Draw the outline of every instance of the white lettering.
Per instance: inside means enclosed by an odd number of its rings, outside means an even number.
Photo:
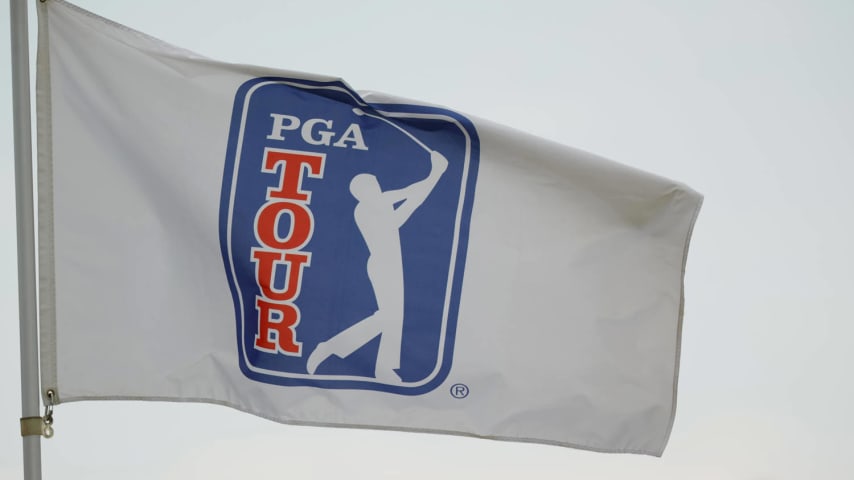
[[[346,142],[350,141],[353,142],[352,148],[360,150],[369,150],[365,143],[361,130],[358,124],[351,124],[344,133],[340,139],[333,144],[333,146],[346,148],[347,146]]]
[[[299,129],[302,140],[308,144],[319,146],[332,146],[340,148],[351,148],[359,150],[368,150],[359,124],[353,123],[348,126],[335,143],[331,142],[339,135],[333,128],[333,121],[328,119],[314,118],[309,119],[304,122],[298,117],[286,114],[272,113],[269,115],[273,119],[271,133],[265,137],[270,140],[285,141],[284,131],[294,131]]]
[[[273,119],[273,125],[271,134],[266,137],[267,139],[276,140],[283,140],[285,139],[281,132],[284,130],[296,130],[300,124],[300,119],[296,117],[288,115],[273,113],[269,114]],[[289,123],[285,125],[285,120]]]
[[[313,127],[318,124],[321,124],[328,129],[332,129],[333,122],[330,120],[326,120],[314,118],[305,122],[302,127],[301,132],[302,137],[305,142],[314,145],[320,145],[329,146],[331,139],[335,136],[334,132],[327,130],[321,130],[317,132],[319,139],[313,137]]]

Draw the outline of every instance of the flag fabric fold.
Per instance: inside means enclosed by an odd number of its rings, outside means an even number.
[[[443,107],[377,93],[359,93],[338,78],[214,61],[170,45],[59,0],[40,3],[37,96],[41,358],[43,390],[54,389],[60,403],[93,399],[142,399],[217,403],[285,423],[435,432],[554,444],[597,451],[662,455],[674,419],[683,303],[683,282],[689,239],[703,197],[684,185]]]

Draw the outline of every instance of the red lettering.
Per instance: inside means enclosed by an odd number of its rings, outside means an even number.
[[[256,264],[256,279],[264,298],[279,302],[292,301],[300,293],[302,270],[309,263],[310,253],[285,253],[275,250],[253,249],[252,257]],[[282,264],[287,270],[285,285],[283,290],[273,287],[277,264]]]
[[[267,199],[275,198],[295,200],[309,202],[310,192],[304,191],[300,188],[303,176],[303,166],[307,167],[309,176],[317,178],[322,176],[322,168],[325,157],[321,155],[300,153],[271,149],[266,149],[264,158],[263,171],[268,172],[274,172],[278,164],[282,163],[282,171],[278,187],[268,188]]]
[[[265,247],[286,250],[299,249],[307,243],[312,233],[313,221],[311,213],[304,204],[285,201],[276,201],[266,203],[259,212],[256,219],[256,235],[258,239]],[[288,233],[285,237],[280,239],[278,235],[278,222],[284,212],[290,216],[290,228]]]
[[[288,355],[300,356],[302,343],[297,340],[296,326],[300,323],[300,310],[293,303],[300,294],[303,269],[310,264],[311,253],[299,251],[309,242],[313,233],[314,219],[308,207],[311,192],[301,190],[303,175],[318,178],[322,177],[325,155],[272,149],[268,148],[265,152],[261,171],[269,173],[278,173],[278,186],[267,188],[267,201],[257,212],[254,225],[256,238],[262,247],[251,249],[252,260],[255,264],[255,279],[261,295],[256,297],[256,308],[258,312],[258,328],[254,346],[257,350]],[[279,289],[274,286],[277,268],[286,268],[284,288]],[[279,237],[280,223],[286,214],[289,218],[288,232],[284,237]]]
[[[258,321],[258,334],[255,339],[255,348],[261,350],[272,352],[277,352],[297,356],[301,355],[302,344],[296,340],[295,328],[299,321],[299,312],[296,306],[288,303],[276,303],[268,301],[260,297],[256,297],[256,307],[259,313]],[[273,312],[279,312],[277,318],[273,318]]]

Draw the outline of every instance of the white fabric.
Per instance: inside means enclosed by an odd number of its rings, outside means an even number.
[[[480,141],[480,157],[451,372],[439,387],[418,396],[367,390],[272,385],[249,379],[239,370],[234,308],[220,249],[218,221],[225,155],[235,93],[246,80],[262,76],[288,76],[320,81],[330,78],[206,60],[57,0],[39,4],[40,24],[38,103],[40,269],[43,389],[56,389],[61,402],[94,399],[144,399],[219,403],[280,422],[440,432],[564,445],[598,451],[662,454],[675,414],[685,257],[702,196],[680,184],[478,119],[473,119]],[[415,103],[372,92],[362,97],[371,103]],[[470,388],[467,398],[453,398],[449,389],[459,382]]]

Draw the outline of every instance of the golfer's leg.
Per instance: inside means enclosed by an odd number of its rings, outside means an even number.
[[[387,322],[383,325],[376,365],[376,372],[382,371],[389,372],[400,368],[400,361],[402,341],[402,321],[396,322]]]
[[[313,374],[319,365],[331,355],[335,355],[341,358],[345,358],[370,341],[380,333],[380,312],[376,312],[341,332],[325,342],[319,343],[308,359],[307,364],[307,369],[310,374]]]

